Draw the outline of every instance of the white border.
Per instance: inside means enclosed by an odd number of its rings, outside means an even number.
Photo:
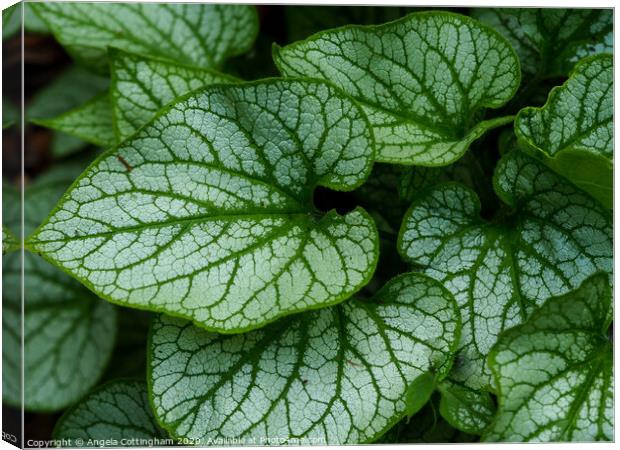
[[[245,3],[271,5],[369,5],[388,6],[392,5],[407,6],[420,6],[485,7],[550,7],[573,8],[614,8],[614,21],[615,25],[618,20],[619,11],[613,7],[615,2],[610,0],[591,0],[586,2],[577,0],[523,0],[519,1],[481,0],[470,1],[466,0],[435,1],[431,0],[389,0],[385,1],[353,0],[316,0],[312,1],[288,0],[276,1],[256,0],[252,1],[208,0],[184,0],[185,2],[206,3]],[[476,443],[472,444],[418,444],[415,448],[444,450],[457,445],[466,445],[470,447],[483,447],[490,448],[510,446],[511,449],[517,450],[534,445],[544,445],[546,449],[555,450],[579,447],[585,449],[607,449],[615,448],[614,443],[569,443],[547,444],[485,444]],[[614,224],[620,215],[620,196],[614,196]],[[378,449],[401,448],[411,446],[411,444],[399,444],[395,445],[372,445]],[[618,148],[619,135],[617,122],[614,120],[614,148]],[[614,270],[614,299],[618,291],[619,274]],[[16,3],[14,0],[0,0],[0,7],[4,9]],[[614,311],[614,334],[620,316],[617,306]],[[614,88],[614,115],[616,116],[618,101],[618,91]],[[620,175],[614,166],[614,187],[619,185]],[[620,240],[614,240],[614,255],[620,254]],[[14,449],[15,447],[0,440],[0,449]],[[618,49],[619,34],[614,32],[614,49]],[[615,417],[620,417],[618,413],[620,402],[615,401],[614,407]],[[618,359],[618,346],[614,344],[614,364]],[[328,450],[336,446],[320,446],[315,448],[321,450]],[[618,85],[618,71],[614,71],[614,85]],[[361,449],[368,446],[355,445],[346,447],[352,449]],[[87,1],[139,1],[137,0],[83,0]],[[226,449],[233,449],[246,450],[248,447],[226,447]],[[1,219],[1,197],[0,199],[0,221]],[[618,435],[614,427],[614,438]],[[3,166],[0,159],[0,171]],[[208,447],[216,450],[220,447]],[[169,447],[180,449],[184,447]],[[0,74],[0,88],[2,82]],[[2,53],[0,46],[0,58]],[[614,226],[614,237],[616,237]],[[0,409],[0,419],[2,414]]]

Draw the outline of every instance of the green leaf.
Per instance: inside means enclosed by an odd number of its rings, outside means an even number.
[[[76,282],[37,256],[26,251],[24,262],[25,319],[24,324],[24,408],[31,411],[55,411],[65,408],[79,399],[94,386],[105,368],[114,343],[115,323],[115,312],[112,305],[100,301]],[[3,400],[18,408],[22,403],[20,392],[21,368],[21,266],[18,252],[3,256]]]
[[[485,108],[497,108],[509,101],[518,87],[520,80],[519,62],[508,42],[496,32],[465,16],[442,12],[413,13],[400,20],[377,26],[349,26],[323,32],[283,48],[274,47],[274,59],[282,74],[289,76],[307,76],[329,80],[357,100],[368,114],[377,144],[377,161],[430,166],[446,165],[460,158],[472,143],[490,129],[511,122],[512,116],[481,120]]]
[[[406,392],[406,414],[409,418],[421,410],[428,402],[436,388],[437,382],[436,374],[431,371],[416,378],[413,383],[411,383]]]
[[[75,402],[94,386],[105,367],[113,348],[116,318],[113,306],[99,300],[81,285],[34,254],[26,252],[23,260],[24,306],[25,313],[22,317],[22,299],[21,252],[3,255],[3,400],[16,407],[22,407],[21,389],[22,365],[24,376],[24,406],[26,410],[47,411],[57,411]],[[75,169],[68,165],[64,165],[38,178],[24,193],[24,231],[26,235],[44,218],[50,206],[58,200],[75,173]],[[21,221],[20,201],[3,202],[3,214],[8,226],[18,230]],[[24,327],[23,364],[21,358],[22,322]]]
[[[401,420],[399,423],[377,441],[374,443],[401,444],[424,443],[432,444],[445,443],[474,442],[478,437],[461,432],[453,427],[441,417],[438,411],[439,407],[438,393],[435,394],[422,410],[412,417]]]
[[[159,444],[154,439],[167,439],[167,434],[158,425],[153,415],[149,402],[146,382],[126,379],[119,379],[102,385],[67,411],[58,421],[53,433],[54,440],[69,440],[70,446],[85,447],[101,447],[101,442],[105,442],[107,447],[117,447],[136,446],[147,447]]]
[[[211,70],[192,67],[124,52],[120,50],[110,49],[112,85],[110,95],[115,122],[115,129],[119,142],[131,135],[139,128],[151,120],[161,108],[173,100],[179,97],[199,88],[218,83],[230,83],[238,80],[230,76]]]
[[[24,30],[28,33],[36,33],[43,34],[48,32],[46,25],[33,13],[32,4],[28,2],[19,2],[2,11],[2,39],[5,40],[21,33],[22,11],[21,5],[23,6],[24,22]]]
[[[509,8],[483,9],[473,8],[472,16],[494,28],[506,38],[518,54],[524,76],[527,80],[535,77],[539,79],[549,77],[567,75],[580,59],[589,55],[613,51],[613,9],[593,9],[527,8],[513,9]]]
[[[441,394],[441,399],[439,410],[443,418],[451,425],[457,429],[467,433],[479,435],[488,427],[494,417],[496,409],[490,394],[487,392],[474,390],[450,380],[444,380],[437,386]]]
[[[49,119],[55,117],[81,105],[90,99],[106,90],[109,83],[107,79],[97,75],[77,66],[73,66],[63,72],[44,88],[36,94],[26,107],[26,118],[31,121]],[[55,132],[52,139],[51,151],[54,156],[63,157],[79,150],[85,146],[85,142],[75,137],[59,132]]]
[[[527,322],[504,333],[489,355],[489,362],[498,386],[499,410],[493,426],[485,436],[485,440],[520,441],[592,441],[597,440],[614,441],[613,408],[613,356],[612,345],[607,336],[611,295],[607,274],[599,274],[588,279],[576,290],[563,296],[549,299]]]
[[[3,223],[2,228],[2,253],[3,255],[7,253],[11,252],[19,248],[19,240]]]
[[[613,55],[598,55],[584,60],[578,64],[565,84],[552,90],[546,104],[540,108],[526,108],[520,111],[515,122],[515,132],[522,148],[540,159],[552,169],[592,195],[608,208],[613,208]]]
[[[107,92],[104,92],[78,107],[60,115],[50,119],[36,120],[32,120],[33,123],[53,129],[78,138],[100,147],[107,148],[116,145],[116,138],[113,125],[112,110]]]
[[[392,279],[370,302],[354,299],[337,306],[290,318],[268,327],[241,335],[227,336],[210,333],[179,319],[161,316],[153,323],[149,358],[150,364],[149,385],[156,416],[172,435],[196,439],[202,445],[236,437],[241,444],[265,445],[269,438],[283,438],[289,443],[338,444],[372,442],[408,412],[405,398],[409,384],[432,370],[441,380],[450,368],[460,326],[458,310],[450,294],[438,283],[422,275],[410,273]]]
[[[78,66],[72,66],[64,71],[46,86],[38,92],[26,106],[26,116],[30,119],[49,119],[59,115],[79,106],[95,96],[100,94],[108,88],[109,82],[106,78],[92,73]]]
[[[163,57],[175,61],[200,67],[217,67],[228,57],[243,53],[251,47],[258,31],[258,21],[255,7],[247,5],[186,4],[142,3],[109,3],[45,2],[32,5],[57,39],[76,60],[102,72],[107,71],[107,47],[116,47],[127,51]]]
[[[129,306],[163,312],[187,318],[208,329],[223,332],[239,332],[259,327],[283,315],[343,302],[368,282],[376,266],[378,241],[375,225],[367,213],[359,208],[341,217],[334,211],[321,215],[312,205],[313,189],[318,185],[340,190],[353,190],[369,175],[373,159],[373,138],[363,112],[347,98],[323,83],[312,81],[269,80],[241,85],[220,85],[195,92],[163,110],[155,120],[117,148],[104,153],[77,180],[28,244],[107,300]]]
[[[565,293],[577,287],[589,276],[599,271],[612,272],[612,216],[594,200],[532,158],[513,151],[499,161],[495,174],[495,188],[506,209],[490,222],[479,218],[480,204],[475,192],[459,184],[446,184],[430,191],[414,203],[404,218],[399,237],[399,251],[408,262],[423,265],[425,273],[443,283],[453,294],[461,309],[463,328],[460,349],[452,376],[456,380],[473,389],[488,388],[491,381],[485,358],[500,332],[524,321],[544,299]]]

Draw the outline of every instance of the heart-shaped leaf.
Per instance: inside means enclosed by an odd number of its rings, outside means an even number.
[[[200,67],[217,67],[227,58],[244,52],[250,48],[258,31],[258,22],[255,7],[247,5],[190,4],[174,3],[91,3],[69,2],[43,2],[31,4],[34,10],[43,20],[57,39],[76,60],[99,71],[106,72],[108,67],[107,47],[115,47],[128,51],[163,57],[175,61]]]
[[[601,203],[609,208],[613,207],[613,57],[608,54],[595,56],[584,60],[577,65],[567,82],[551,91],[547,102],[542,108],[526,108],[520,111],[515,122],[515,132],[522,148],[541,158],[546,165],[598,199]]]
[[[103,446],[120,447],[149,447],[166,445],[167,434],[158,425],[153,415],[149,402],[146,382],[120,379],[102,385],[67,411],[58,421],[53,432],[54,439],[68,441],[70,447],[102,447],[101,443],[107,443]]]
[[[613,405],[613,349],[607,334],[609,325],[611,294],[607,274],[600,274],[587,279],[578,289],[563,296],[550,299],[524,324],[504,332],[489,354],[489,364],[496,380],[498,388],[499,411],[491,429],[485,436],[485,440],[520,441],[588,441],[601,440],[610,441],[614,440]]]
[[[441,285],[425,276],[411,273],[394,278],[378,292],[372,301],[352,300],[337,306],[286,319],[268,327],[245,334],[230,336],[214,334],[193,326],[189,322],[161,315],[153,324],[150,345],[149,387],[157,417],[172,435],[193,439],[201,445],[233,438],[240,444],[264,445],[277,438],[290,443],[340,444],[368,442],[380,436],[407,413],[406,396],[409,384],[433,371],[440,380],[449,371],[460,328],[459,314],[452,296]]]
[[[112,83],[110,94],[115,121],[116,133],[120,141],[131,135],[139,128],[151,120],[162,107],[179,97],[199,88],[218,83],[230,83],[238,80],[230,76],[208,69],[202,69],[170,62],[161,59],[149,58],[115,49],[110,49]]]
[[[539,79],[549,77],[567,75],[575,64],[582,58],[593,54],[613,51],[613,9],[603,9],[519,8],[499,8],[493,9],[473,8],[472,16],[493,27],[507,39],[518,54],[524,76],[530,80],[535,77]]]
[[[317,81],[269,80],[254,83],[216,86],[194,93],[163,110],[155,120],[117,148],[104,153],[78,178],[28,244],[106,299],[129,306],[165,312],[187,318],[208,329],[226,332],[238,332],[259,327],[283,315],[338,303],[351,295],[369,281],[377,262],[377,233],[372,219],[360,208],[341,217],[333,211],[323,215],[312,206],[312,193],[317,184],[339,190],[351,190],[360,185],[370,173],[373,157],[373,136],[361,108],[334,89]]]
[[[307,76],[329,80],[358,101],[369,116],[377,144],[377,161],[430,166],[446,165],[461,157],[472,143],[490,129],[513,121],[511,116],[481,121],[484,108],[498,108],[510,100],[520,83],[519,63],[516,55],[506,40],[498,33],[465,16],[443,12],[413,13],[402,19],[379,26],[348,26],[319,33],[305,40],[280,48],[274,47],[274,59],[282,74],[289,76]]]
[[[475,192],[459,184],[448,184],[435,188],[414,203],[404,218],[399,238],[399,249],[406,261],[424,266],[424,272],[443,283],[453,294],[461,309],[463,328],[460,349],[452,375],[455,380],[475,389],[488,388],[491,381],[485,358],[501,332],[524,321],[548,297],[563,294],[577,287],[589,276],[599,271],[612,272],[612,215],[591,198],[532,158],[513,150],[498,163],[494,179],[496,192],[506,205],[506,210],[490,223],[479,217],[480,204]]]

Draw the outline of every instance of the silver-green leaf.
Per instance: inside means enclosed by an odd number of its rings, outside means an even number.
[[[144,447],[163,445],[167,435],[159,426],[156,421],[149,402],[146,382],[124,379],[119,379],[102,385],[71,408],[59,419],[54,429],[53,435],[54,439],[63,440],[69,443],[68,447],[99,447],[103,446],[120,447],[135,446]]]
[[[337,306],[291,318],[265,328],[241,335],[227,336],[210,333],[179,319],[163,316],[154,321],[150,343],[149,385],[156,416],[173,436],[195,439],[201,445],[234,439],[240,444],[267,445],[275,437],[292,444],[337,444],[370,442],[380,436],[407,413],[406,396],[409,384],[432,371],[441,380],[449,371],[460,328],[457,306],[449,292],[438,283],[420,274],[404,274],[392,280],[370,301],[354,299]]]
[[[414,203],[404,218],[399,237],[399,250],[407,261],[423,266],[425,273],[442,282],[452,292],[460,306],[463,319],[463,330],[460,347],[452,377],[472,389],[491,388],[491,378],[485,359],[501,332],[522,322],[547,298],[565,293],[579,286],[586,278],[599,271],[612,274],[612,215],[593,199],[535,160],[514,150],[502,158],[497,166],[494,179],[495,190],[507,208],[491,223],[480,218],[480,204],[475,192],[455,182],[435,188]]]
[[[377,161],[430,166],[446,165],[460,158],[472,143],[490,129],[511,122],[512,116],[481,120],[485,108],[497,108],[509,101],[520,84],[520,71],[517,56],[504,38],[493,30],[465,16],[443,12],[413,13],[402,19],[379,26],[348,26],[319,33],[305,40],[280,48],[274,48],[274,59],[282,74],[289,76],[307,76],[329,80],[358,101],[367,113],[377,142]]]
[[[249,5],[217,4],[145,3],[90,3],[68,2],[33,3],[32,7],[43,20],[57,39],[77,61],[101,71],[107,71],[107,47],[116,47],[128,51],[162,57],[171,60],[200,67],[218,67],[228,57],[240,54],[248,50],[252,44],[258,31],[258,18],[254,7]]]
[[[230,83],[238,80],[230,76],[211,70],[185,66],[160,59],[145,57],[115,49],[110,49],[111,67],[111,90],[110,94],[115,122],[115,130],[119,141],[123,140],[152,119],[161,108],[177,98],[199,88],[218,83]]]
[[[526,108],[520,111],[515,122],[515,132],[522,148],[543,160],[546,165],[598,199],[602,204],[609,208],[613,207],[613,57],[609,53],[585,59],[577,65],[565,84],[552,90],[545,105],[540,108]]]
[[[525,323],[502,334],[489,356],[489,362],[498,386],[499,411],[492,427],[484,436],[486,440],[517,441],[614,441],[613,406],[613,349],[607,334],[610,320],[611,293],[607,274],[600,274],[587,279],[578,289],[563,296],[550,299]]]
[[[613,9],[580,8],[572,9],[550,8],[498,8],[494,9],[474,8],[471,15],[494,28],[508,40],[519,56],[522,70],[527,80],[566,75],[580,59],[590,55],[613,51]]]
[[[187,318],[204,327],[223,332],[238,332],[259,327],[284,315],[337,303],[351,296],[370,280],[376,266],[378,240],[374,222],[361,208],[342,216],[333,211],[323,214],[314,209],[311,198],[317,184],[338,190],[353,190],[369,175],[374,157],[372,134],[362,110],[339,92],[319,81],[268,80],[254,83],[214,86],[191,94],[163,110],[156,119],[118,147],[103,154],[76,181],[28,244],[108,301]]]
[[[472,389],[448,379],[438,385],[438,389],[441,393],[441,398],[439,409],[441,415],[450,425],[459,430],[470,434],[479,435],[488,427],[494,417],[496,410],[493,400],[489,392]]]

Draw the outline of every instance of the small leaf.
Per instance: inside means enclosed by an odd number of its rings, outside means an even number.
[[[32,120],[32,122],[67,134],[73,136],[100,147],[107,148],[116,145],[116,138],[113,126],[112,111],[107,92],[104,92],[84,104],[61,115],[50,119],[36,120]]]
[[[515,132],[523,149],[542,159],[546,165],[592,195],[608,208],[613,207],[613,55],[599,55],[584,60],[578,64],[565,84],[552,90],[547,103],[541,108],[526,108],[520,111],[515,122]]]
[[[25,251],[23,263],[24,313],[22,316],[22,273],[21,252],[3,255],[3,399],[9,404],[29,410],[42,411],[56,411],[68,406],[76,401],[92,388],[103,372],[113,348],[116,318],[114,307],[97,299],[93,294],[69,277],[34,254]],[[50,206],[56,202],[75,175],[75,167],[66,164],[41,176],[24,192],[24,232],[27,236],[43,219]],[[3,201],[3,218],[12,229],[19,229],[21,220],[20,201]],[[21,358],[22,320],[24,329],[23,363]],[[24,401],[23,406],[21,393],[22,367],[24,378]],[[11,189],[3,185],[3,197],[10,193]],[[14,196],[20,195],[14,191]]]
[[[598,274],[588,279],[576,290],[560,297],[551,298],[524,323],[503,333],[489,355],[489,363],[498,386],[499,410],[493,426],[485,436],[485,440],[520,441],[614,441],[613,408],[613,354],[611,342],[607,338],[608,320],[611,303],[611,293],[607,274]]]
[[[480,435],[489,425],[494,416],[496,409],[490,394],[487,392],[474,390],[450,380],[444,380],[437,386],[441,394],[441,399],[439,410],[443,418],[452,426],[466,433]]]
[[[111,93],[110,93],[117,135],[120,141],[131,135],[139,128],[151,120],[162,107],[179,97],[199,88],[218,83],[226,83],[239,81],[232,77],[209,69],[201,69],[169,62],[163,60],[144,57],[111,48],[110,53],[112,80]]]
[[[371,301],[351,300],[340,305],[293,317],[268,327],[241,335],[227,336],[210,333],[178,319],[161,315],[153,324],[150,349],[150,392],[157,417],[172,435],[200,440],[203,445],[209,441],[234,437],[245,443],[265,444],[269,438],[280,437],[291,443],[337,444],[372,442],[408,412],[405,398],[409,384],[430,371],[434,371],[439,379],[445,377],[450,368],[459,330],[459,316],[453,298],[442,286],[425,276],[411,273],[397,277],[384,286]]]
[[[421,410],[430,399],[434,391],[437,384],[437,379],[436,374],[431,371],[424,374],[415,379],[413,383],[411,383],[406,392],[406,414],[409,418]]]
[[[258,20],[254,6],[244,5],[137,3],[104,3],[46,2],[33,4],[32,8],[42,18],[56,38],[76,60],[99,71],[107,71],[107,47],[116,47],[127,51],[163,57],[175,61],[200,67],[217,67],[228,57],[243,53],[251,47],[258,31]]]
[[[511,99],[520,82],[519,62],[508,42],[496,32],[465,16],[443,12],[413,13],[402,19],[379,26],[348,26],[319,33],[305,40],[280,48],[274,47],[274,59],[282,74],[289,76],[307,76],[329,80],[357,100],[368,114],[377,144],[377,161],[432,166],[446,165],[460,158],[472,143],[488,130],[512,122],[512,116],[480,121],[484,108],[498,108]]]
[[[102,442],[109,443],[103,446],[119,447],[132,446],[145,447],[158,446],[164,445],[153,440],[167,438],[167,434],[158,425],[153,415],[149,402],[146,383],[141,381],[119,379],[100,386],[66,412],[58,421],[53,433],[54,440],[67,440],[71,443],[68,447],[101,447]]]
[[[11,252],[19,248],[19,241],[11,231],[3,224],[2,227],[2,253],[3,255],[7,253]]]
[[[242,85],[220,85],[195,92],[163,110],[156,119],[116,149],[106,152],[80,176],[45,223],[30,240],[29,245],[108,300],[128,306],[164,312],[189,319],[206,328],[223,332],[239,332],[259,327],[283,315],[330,305],[345,300],[367,283],[376,267],[378,239],[374,223],[367,213],[359,208],[341,217],[333,211],[321,216],[312,205],[312,193],[317,184],[339,190],[352,190],[361,184],[370,172],[373,159],[373,137],[362,111],[351,101],[323,83],[311,81],[270,80]]]
[[[613,9],[598,9],[522,8],[518,9],[508,8],[498,8],[494,9],[474,8],[471,15],[494,28],[508,40],[519,56],[522,71],[528,80],[534,77],[543,78],[567,75],[579,60],[589,55],[613,51]]]
[[[446,443],[457,443],[474,442],[479,437],[461,432],[453,427],[441,417],[438,411],[439,407],[438,393],[435,393],[431,399],[422,410],[410,418],[403,419],[387,433],[374,443],[389,444],[402,444],[425,443],[429,444]]]
[[[423,265],[425,273],[443,283],[453,294],[461,309],[463,328],[459,354],[452,375],[454,379],[473,389],[490,388],[491,378],[484,359],[502,331],[523,322],[544,299],[565,293],[577,287],[589,276],[599,271],[610,274],[612,269],[612,216],[594,200],[533,159],[513,150],[498,163],[494,178],[496,192],[506,205],[506,210],[490,223],[479,217],[480,204],[475,193],[466,187],[453,183],[437,187],[415,202],[404,218],[399,237],[399,251],[408,262]]]

